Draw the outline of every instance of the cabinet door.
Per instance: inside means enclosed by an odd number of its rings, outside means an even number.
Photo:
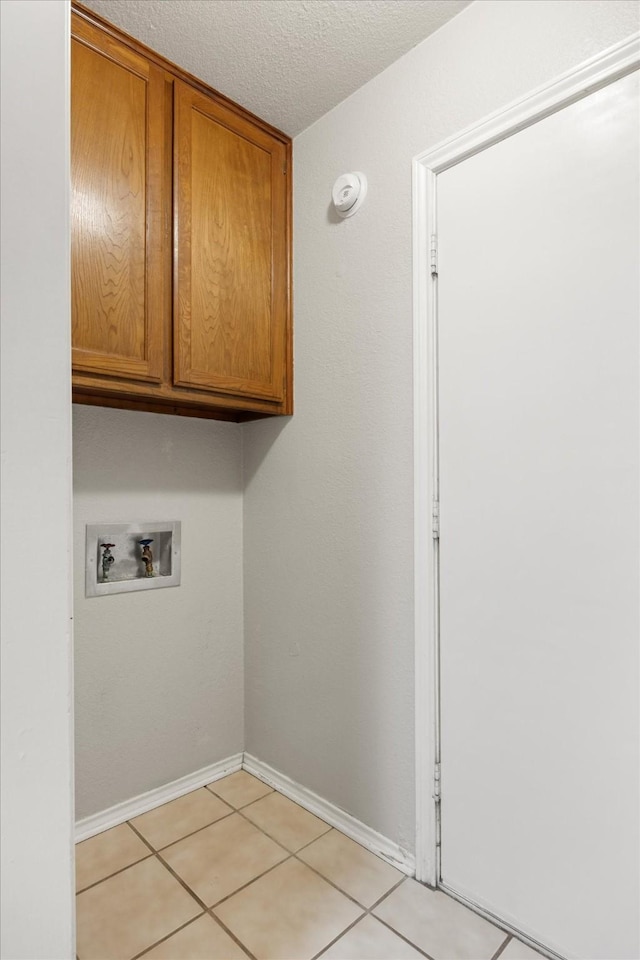
[[[282,402],[285,392],[288,285],[286,173],[286,146],[249,120],[177,80],[174,97],[174,248],[176,252],[174,283],[174,382],[180,386]]]
[[[159,383],[163,370],[163,346],[166,311],[166,284],[170,279],[170,267],[162,253],[170,212],[170,183],[165,173],[165,72],[74,13],[72,33],[72,332],[74,371]]]

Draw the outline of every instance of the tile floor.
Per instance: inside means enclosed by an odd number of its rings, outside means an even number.
[[[79,960],[248,960],[401,960],[424,957],[441,960],[540,960],[539,955],[442,893],[430,891],[243,770],[206,786],[76,845],[77,893],[77,948]]]

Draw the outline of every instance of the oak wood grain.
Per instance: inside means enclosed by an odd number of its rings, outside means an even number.
[[[166,287],[170,276],[163,256],[166,200],[165,133],[165,82],[163,72],[96,29],[74,17],[72,47],[72,214],[72,334],[74,371],[100,372],[159,382],[162,375]]]
[[[73,50],[72,99],[74,200],[73,222],[73,402],[238,421],[293,412],[291,309],[291,139],[78,3],[72,3]],[[176,91],[174,138],[174,85],[188,89],[188,124],[179,135],[180,97]],[[189,344],[188,363],[181,368],[179,349],[184,333]],[[186,331],[179,321],[190,323],[194,310],[198,323]],[[195,307],[190,296],[195,283]],[[178,185],[187,186],[179,198]],[[192,180],[194,153],[196,178]]]
[[[280,142],[178,80],[174,89],[174,249],[176,257],[174,288],[174,382],[181,386],[283,401],[287,328],[286,149]]]

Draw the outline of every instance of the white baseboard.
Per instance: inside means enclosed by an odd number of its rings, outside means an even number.
[[[378,833],[332,803],[292,780],[273,768],[245,752],[242,768],[266,783],[383,859],[404,873],[411,876],[415,875],[415,857],[403,849],[397,844]]]
[[[243,753],[237,754],[178,779],[172,782],[113,806],[105,810],[76,822],[75,835],[76,843],[86,839],[133,818],[172,800],[176,799],[196,789],[242,769]]]
[[[260,779],[406,874],[413,876],[415,872],[415,857],[397,844],[380,834],[340,808],[251,755],[239,753],[150,791],[127,800],[77,822],[75,830],[75,842],[82,841],[237,771],[243,769]]]

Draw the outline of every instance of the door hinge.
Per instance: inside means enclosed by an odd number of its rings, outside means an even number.
[[[433,797],[436,803],[441,803],[441,766],[439,762],[434,764],[434,788]]]
[[[433,539],[439,539],[440,535],[440,508],[439,501],[434,499],[432,503],[432,535]]]
[[[286,175],[287,173],[287,162],[285,159],[282,163],[282,171],[283,175]]]
[[[438,260],[437,256],[438,250],[437,235],[431,235],[430,250],[430,271],[431,277],[438,277]]]
[[[435,843],[436,865],[436,874],[439,881],[441,878],[441,847],[442,825],[441,785],[440,774],[440,762],[434,764],[434,790],[433,797],[435,804]]]

